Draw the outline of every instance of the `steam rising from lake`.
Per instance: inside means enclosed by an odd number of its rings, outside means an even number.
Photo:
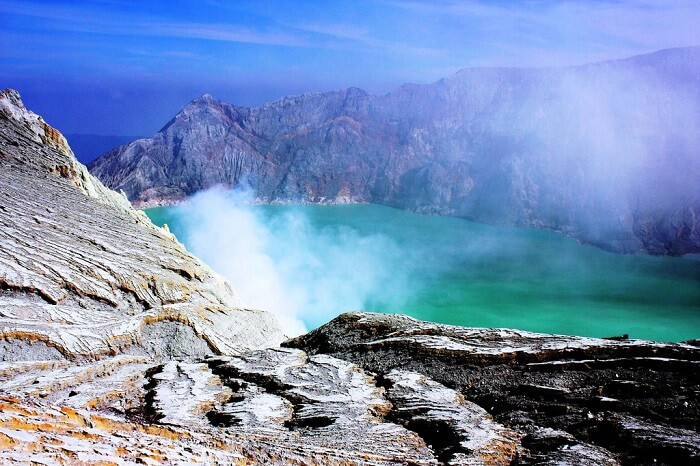
[[[197,195],[186,204],[147,211],[156,224],[168,223],[174,233],[192,251],[225,276],[241,296],[245,306],[271,310],[281,317],[289,336],[323,324],[341,312],[363,309],[372,311],[404,313],[420,319],[463,326],[516,328],[533,331],[603,337],[627,333],[634,338],[679,341],[700,336],[700,261],[695,257],[662,257],[616,254],[580,244],[562,235],[541,230],[491,226],[449,217],[424,216],[376,205],[325,206],[253,205],[249,194],[214,190]]]
[[[191,251],[228,279],[247,307],[271,311],[279,317],[288,336],[301,334],[307,330],[303,322],[322,323],[344,311],[361,310],[369,300],[391,307],[400,307],[407,296],[406,275],[394,268],[400,251],[393,241],[382,235],[362,235],[347,227],[314,228],[302,213],[290,211],[279,217],[269,217],[250,207],[251,196],[246,192],[215,189],[197,194],[188,203],[178,207],[178,218],[186,222],[183,240]]]
[[[248,194],[216,190],[197,195],[186,204],[148,210],[148,215],[158,224],[167,223],[183,243],[229,280],[247,306],[269,310],[281,317],[289,336],[320,325],[342,312],[361,309],[383,312],[398,312],[429,321],[474,327],[508,327],[541,332],[602,337],[627,333],[634,337],[676,342],[700,335],[700,262],[693,257],[659,257],[610,253],[552,232],[485,225],[449,217],[417,215],[378,205],[323,206],[253,205]]]

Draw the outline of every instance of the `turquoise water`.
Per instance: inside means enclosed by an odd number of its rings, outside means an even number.
[[[467,326],[516,328],[542,332],[603,337],[628,333],[631,337],[668,341],[679,341],[700,337],[700,260],[696,257],[655,257],[644,255],[619,255],[581,244],[557,233],[528,229],[488,226],[455,218],[418,215],[382,206],[368,205],[343,206],[247,206],[264,222],[281,222],[291,212],[304,217],[312,231],[335,238],[341,245],[350,230],[353,239],[352,248],[361,248],[364,243],[356,238],[382,238],[388,246],[373,250],[377,267],[386,268],[392,277],[363,296],[363,308],[379,312],[399,312],[430,321]],[[192,224],[183,217],[185,210],[179,207],[164,207],[145,211],[156,224],[168,223],[171,230],[189,248],[197,252],[196,244],[188,244]],[[315,314],[301,317],[308,328],[314,328],[332,317]]]

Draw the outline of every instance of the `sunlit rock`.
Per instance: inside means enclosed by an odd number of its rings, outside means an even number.
[[[168,232],[153,225],[142,212],[134,210],[123,196],[106,188],[78,163],[56,129],[49,131],[41,118],[24,108],[16,91],[7,90],[0,93],[0,158],[4,167],[0,174],[0,313],[0,360],[57,359],[92,359],[123,352],[161,358],[200,356],[204,354],[234,354],[246,349],[277,345],[284,337],[274,317],[266,312],[244,309],[228,283],[191,254]]]

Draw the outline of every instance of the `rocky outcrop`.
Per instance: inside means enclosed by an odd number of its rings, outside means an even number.
[[[700,123],[699,46],[579,67],[535,69],[467,69],[430,85],[406,85],[386,96],[372,96],[359,89],[290,97],[255,108],[244,108],[220,102],[207,94],[189,104],[158,133],[115,149],[92,164],[91,171],[110,187],[124,190],[132,203],[141,206],[178,202],[199,191],[215,185],[249,187],[260,202],[304,202],[323,203],[372,202],[425,213],[451,215],[486,222],[557,230],[612,251],[678,255],[700,251],[700,157],[696,129]]]
[[[191,254],[168,232],[153,225],[144,214],[133,209],[124,196],[107,189],[76,161],[60,133],[24,107],[15,91],[7,90],[0,93],[0,159],[4,168],[0,173],[0,346],[0,360],[62,359],[93,359],[124,352],[158,358],[174,353],[181,357],[209,354],[234,354],[246,349],[276,345],[284,338],[274,316],[265,312],[244,309],[228,283]]]
[[[103,187],[73,157],[69,149],[56,144],[62,137],[25,108],[13,90],[0,94],[0,224],[0,462],[6,464],[298,464],[340,465],[437,464],[436,457],[420,435],[384,418],[393,406],[373,377],[355,365],[339,359],[287,349],[249,350],[276,345],[284,338],[276,320],[266,312],[243,309],[227,282],[186,251],[169,232],[154,226],[143,214],[132,209],[125,197]]]
[[[193,463],[216,464],[263,464],[378,465],[403,464],[508,465],[520,451],[519,435],[492,420],[490,415],[455,392],[416,374],[393,373],[394,387],[387,389],[357,365],[325,355],[310,356],[300,350],[267,348],[236,357],[215,356],[196,362],[172,361],[153,366],[146,358],[120,356],[78,366],[68,361],[3,363],[0,367],[0,387],[5,395],[0,400],[0,458],[20,465],[41,459],[48,464],[94,463],[107,460],[117,464],[172,464]],[[442,437],[461,442],[456,450],[445,449]]]
[[[404,316],[361,313],[343,315],[314,331],[284,343],[312,354],[324,354],[353,362],[383,381],[401,423],[418,432],[433,432],[426,439],[437,452],[446,452],[448,458],[459,458],[465,450],[470,455],[495,447],[500,455],[521,448],[510,465],[549,464],[626,465],[697,464],[700,460],[700,348],[689,344],[662,344],[638,340],[585,338],[539,334],[515,330],[463,328],[418,321]],[[485,426],[475,438],[474,426]],[[448,408],[450,398],[461,408]]]
[[[700,349],[691,345],[568,337],[498,329],[474,329],[437,325],[400,316],[354,313],[346,314],[307,335],[285,342],[284,347],[256,350],[233,356],[209,356],[191,361],[154,362],[148,357],[122,355],[80,364],[68,360],[4,362],[0,364],[0,459],[24,465],[39,459],[52,465],[111,461],[115,464],[147,463],[378,465],[401,464],[438,465],[690,465],[700,461],[700,418],[698,369]]]
[[[68,156],[74,155],[64,136],[57,130],[46,123],[42,117],[26,110],[18,92],[12,89],[0,90],[0,113],[4,119],[11,120],[21,125],[24,131],[21,132],[35,142],[49,146]]]

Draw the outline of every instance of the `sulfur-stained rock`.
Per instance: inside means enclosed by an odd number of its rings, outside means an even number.
[[[378,465],[402,464],[433,465],[438,463],[433,453],[418,434],[385,419],[392,406],[372,377],[355,365],[327,356],[308,357],[301,350],[258,350],[240,357],[214,357],[198,363],[168,362],[154,366],[143,357],[117,356],[79,365],[71,361],[19,362],[0,364],[0,390],[9,396],[0,399],[0,460],[26,465],[37,459],[54,464],[107,461],[123,464],[139,461],[156,464],[235,464],[238,460],[241,464]]]
[[[436,460],[420,435],[386,419],[392,409],[392,404],[385,396],[385,389],[377,385],[375,379],[357,366],[339,359],[323,355],[307,356],[303,351],[288,349],[268,349],[250,352],[240,356],[209,359],[213,369],[234,391],[232,400],[210,416],[222,425],[237,426],[244,428],[269,428],[275,426],[287,435],[299,436],[299,442],[324,448],[332,448],[351,456],[361,456],[414,464],[434,464]]]
[[[227,282],[190,253],[169,233],[153,225],[142,212],[134,210],[123,196],[107,189],[76,161],[61,134],[25,108],[15,91],[5,90],[0,93],[0,199],[0,360],[43,359],[89,359],[124,352],[162,358],[201,356],[205,354],[233,354],[246,349],[277,345],[284,337],[275,317],[265,312],[245,309]]]

